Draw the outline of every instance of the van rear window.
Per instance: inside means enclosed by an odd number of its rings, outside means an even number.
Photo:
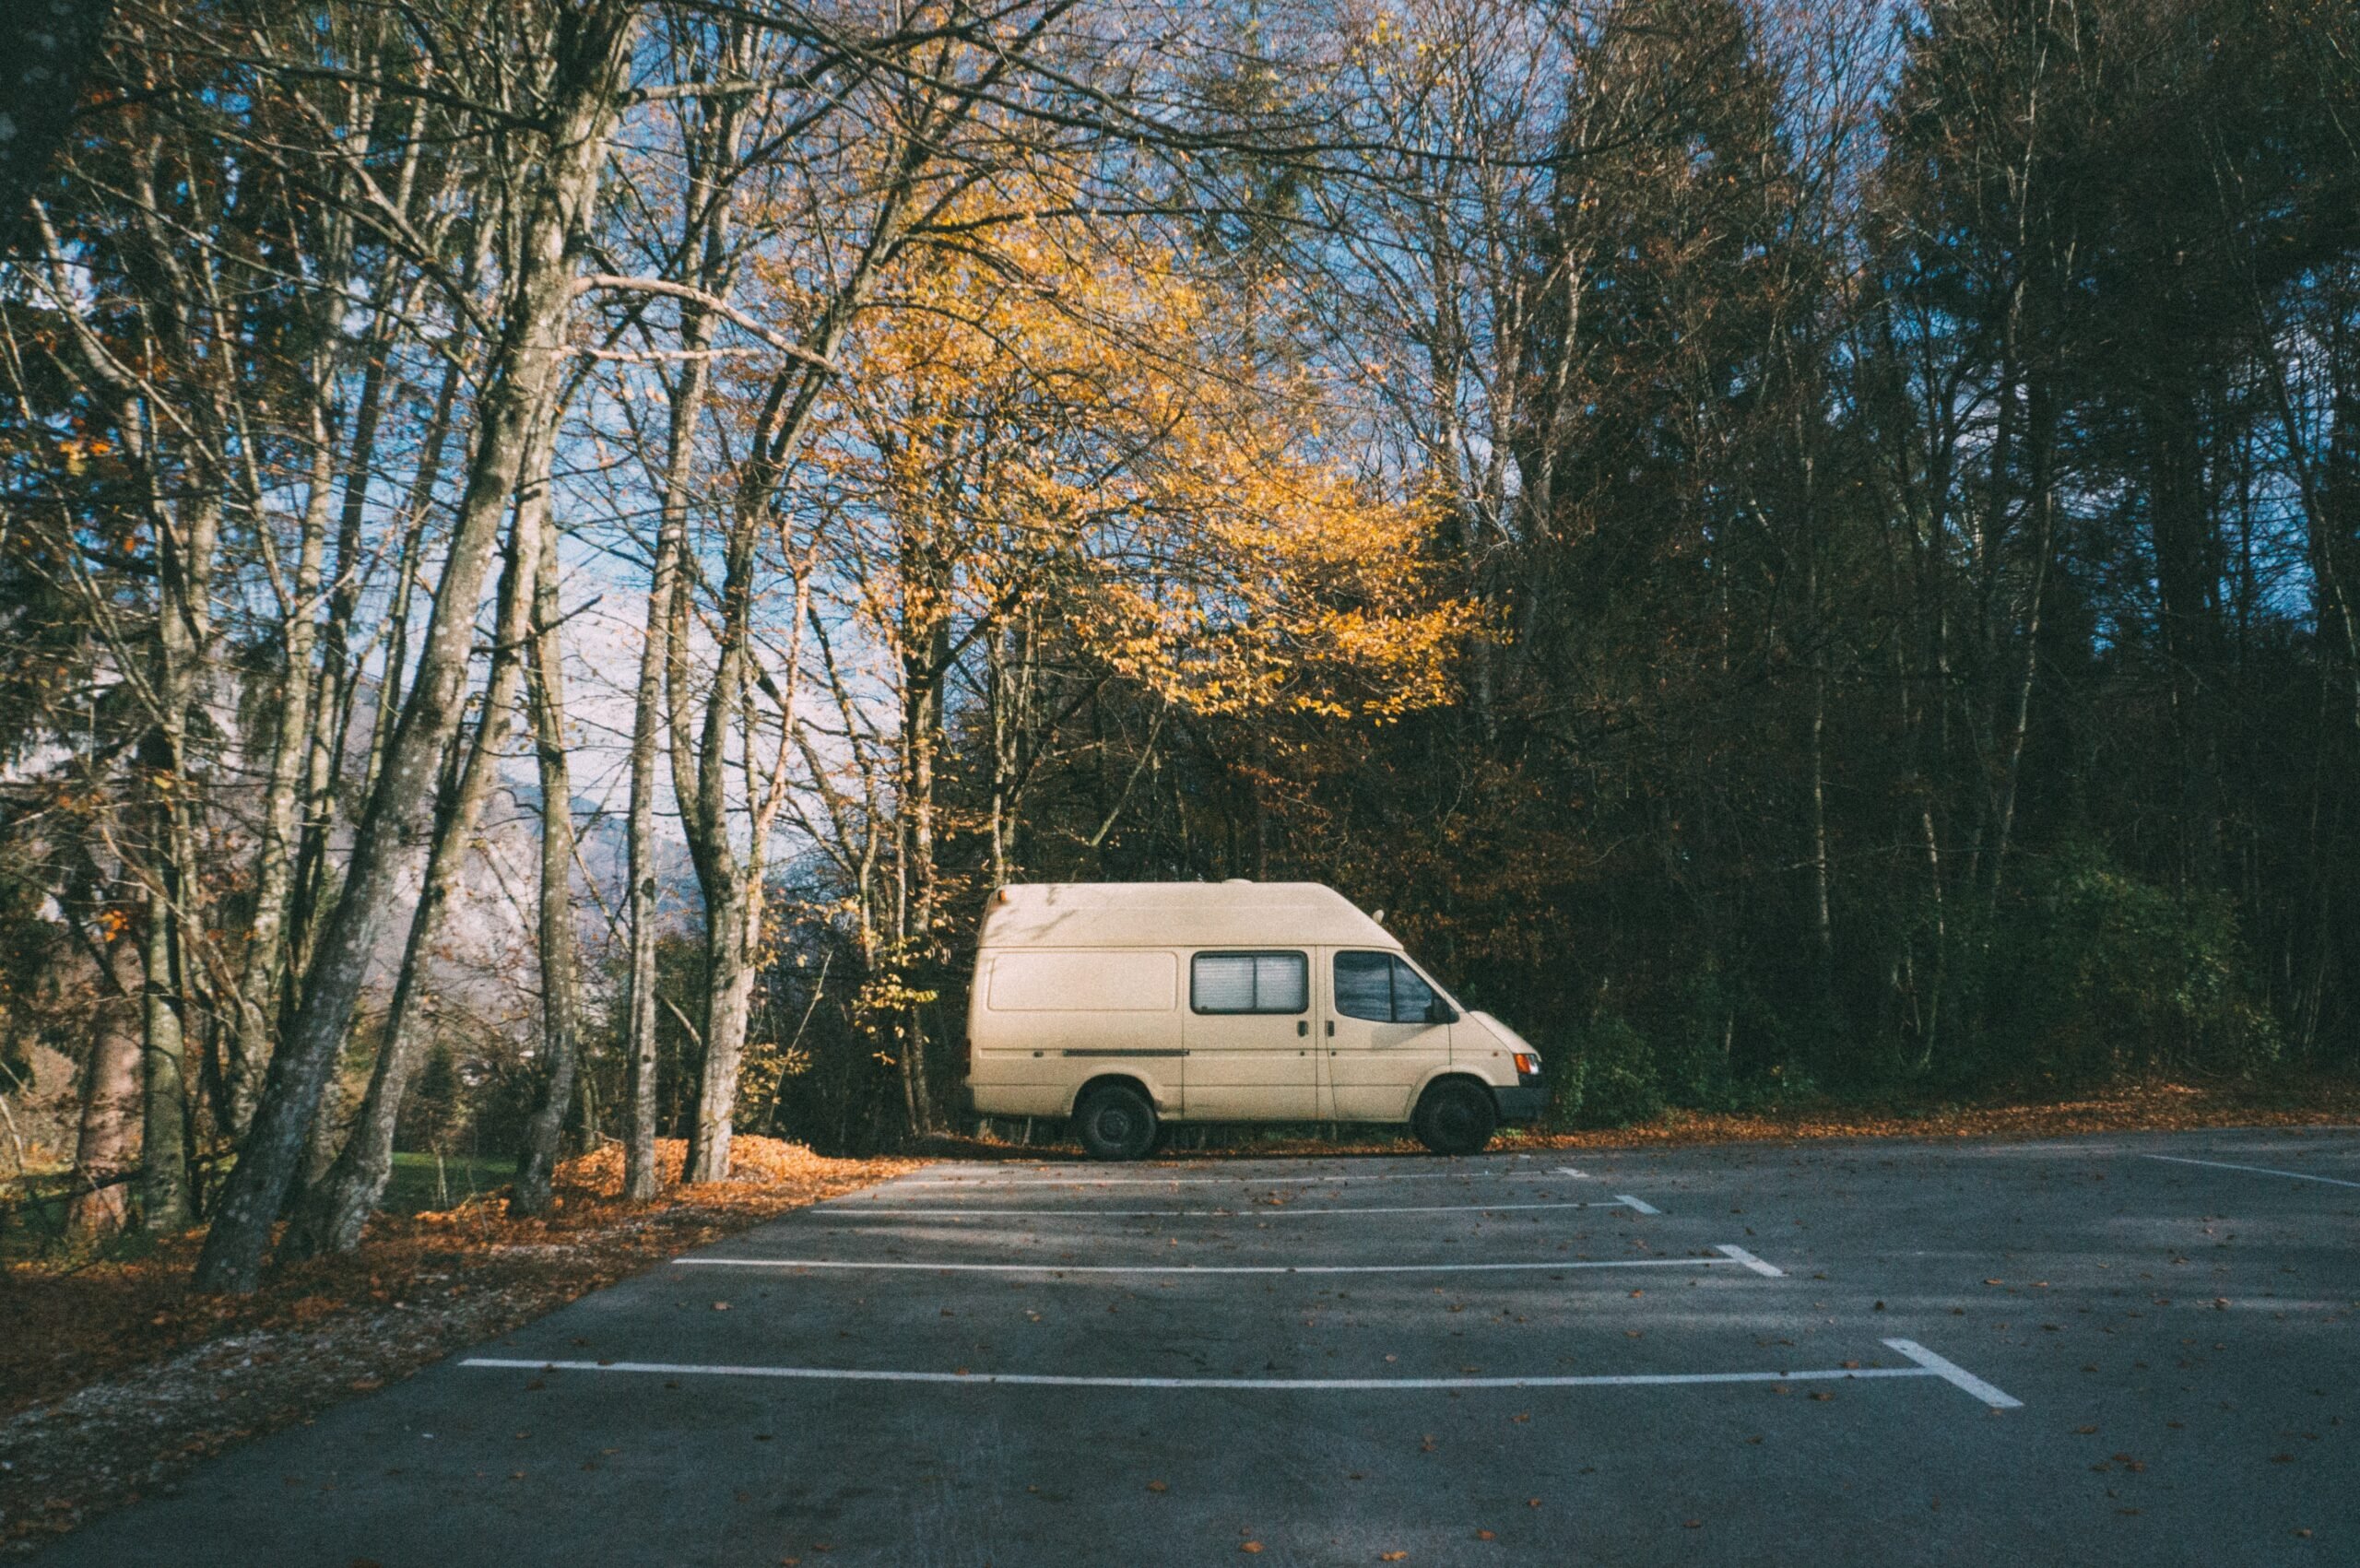
[[[1302,952],[1234,952],[1231,953],[1198,953],[1191,962],[1191,1006],[1199,1014],[1299,1014],[1308,1009],[1307,959]]]

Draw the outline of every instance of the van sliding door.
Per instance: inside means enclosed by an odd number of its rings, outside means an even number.
[[[1192,1120],[1314,1120],[1319,1113],[1308,956],[1301,950],[1199,951],[1190,958],[1190,1007],[1184,1027],[1187,1051],[1185,1094],[1186,1115]]]

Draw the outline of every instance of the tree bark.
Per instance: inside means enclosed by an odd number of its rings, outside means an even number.
[[[368,1091],[339,1155],[305,1197],[283,1246],[289,1257],[353,1250],[390,1178],[393,1147],[404,1095],[428,1043],[420,1012],[429,965],[447,914],[459,892],[477,823],[498,774],[500,757],[515,706],[540,557],[535,539],[541,525],[539,508],[520,501],[511,530],[499,590],[492,657],[477,726],[457,777],[440,793],[428,861]]]
[[[344,892],[325,925],[297,1014],[268,1074],[264,1096],[200,1257],[194,1281],[202,1290],[245,1291],[258,1285],[274,1222],[293,1180],[326,1078],[348,1027],[387,910],[418,860],[422,820],[439,763],[460,721],[473,622],[501,518],[515,489],[533,440],[532,424],[563,361],[575,251],[595,204],[637,12],[629,0],[592,0],[561,15],[552,54],[546,169],[524,221],[520,269],[481,400],[482,429],[462,495],[414,686],[358,832]]]
[[[218,495],[201,492],[185,510],[183,525],[171,527],[160,496],[149,510],[157,524],[159,578],[156,692],[159,709],[144,747],[147,781],[153,795],[153,841],[149,849],[144,999],[142,1222],[151,1232],[183,1230],[193,1219],[187,1157],[186,1032],[178,987],[179,931],[184,902],[197,897],[198,880],[185,874],[194,860],[187,813],[192,784],[187,764],[187,729],[201,662],[210,655],[212,562],[220,519]]]
[[[547,1210],[567,1109],[572,1097],[578,1068],[578,925],[573,913],[572,879],[574,842],[566,736],[556,528],[546,521],[540,529],[530,690],[536,733],[541,807],[538,921],[538,954],[541,972],[544,1075],[538,1101],[527,1122],[510,1206],[513,1214],[534,1215]]]
[[[128,932],[117,937],[106,953],[113,973],[99,976],[100,992],[92,1010],[92,1047],[84,1078],[75,1164],[78,1191],[67,1208],[68,1233],[79,1242],[96,1241],[121,1230],[126,1218],[129,1185],[124,1179],[136,1169],[140,1118],[142,1020],[138,987],[144,983],[137,948]]]

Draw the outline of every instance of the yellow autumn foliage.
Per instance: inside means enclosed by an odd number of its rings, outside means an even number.
[[[974,220],[988,241],[914,247],[876,296],[811,449],[815,497],[839,589],[878,637],[910,664],[1025,607],[1057,620],[1090,656],[1164,700],[1200,713],[1298,712],[1384,719],[1448,700],[1448,654],[1473,625],[1469,607],[1440,595],[1422,550],[1419,508],[1354,473],[1327,450],[1309,379],[1265,371],[1242,348],[1248,313],[1192,254],[1050,217],[988,225],[990,214],[1058,208],[1056,191],[1003,183],[944,221]]]

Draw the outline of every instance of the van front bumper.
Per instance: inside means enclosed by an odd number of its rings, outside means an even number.
[[[1509,1124],[1537,1122],[1545,1109],[1545,1091],[1540,1085],[1535,1084],[1512,1087],[1493,1087],[1501,1121]]]

